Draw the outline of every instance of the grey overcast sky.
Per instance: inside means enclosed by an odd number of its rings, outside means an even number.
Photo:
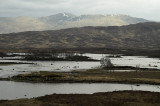
[[[31,16],[35,17],[40,16],[46,16],[56,14],[56,13],[67,12],[77,15],[86,14],[105,14],[103,15],[110,14],[124,14],[132,16],[137,17],[143,18],[156,21],[160,21],[160,0],[0,0],[0,17],[6,17],[25,16]]]

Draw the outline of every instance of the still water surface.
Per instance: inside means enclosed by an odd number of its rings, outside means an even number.
[[[0,77],[5,77],[12,76],[17,74],[21,74],[29,72],[46,71],[50,71],[65,72],[63,71],[68,72],[74,70],[83,70],[95,68],[99,68],[101,66],[100,62],[89,62],[81,61],[83,62],[71,61],[31,61],[13,60],[8,60],[4,58],[2,58],[1,57],[0,62],[18,62],[31,63],[35,63],[33,64],[26,64],[8,65],[1,65],[0,68]],[[160,69],[160,59],[158,58],[150,58],[143,56],[121,56],[121,58],[110,58],[112,63],[116,66],[129,66],[145,68],[153,68]],[[90,57],[93,59],[97,59],[100,60],[102,57],[110,55],[108,54],[94,54],[86,53],[82,55]],[[133,71],[131,70],[126,70],[129,71]],[[118,71],[122,71],[124,70],[120,70]]]
[[[103,83],[94,83],[90,84],[86,83],[49,83],[26,83],[22,82],[4,81],[0,81],[0,100],[9,99],[9,100],[21,98],[30,98],[34,97],[43,96],[49,94],[55,94],[53,93],[60,94],[90,94],[98,92],[108,92],[126,90],[140,90],[145,91],[160,92],[160,86],[156,85],[150,85],[140,84],[140,86],[128,84],[121,84]]]
[[[43,96],[47,94],[51,94],[55,93],[60,94],[90,94],[97,92],[107,92],[123,90],[140,90],[145,91],[160,92],[160,86],[156,85],[140,85],[140,86],[128,84],[122,84],[96,83],[92,84],[84,83],[76,83],[72,84],[68,83],[62,83],[58,84],[54,83],[28,83],[20,82],[4,81],[0,81],[0,100],[3,99],[7,99],[12,100],[10,99],[25,98],[30,98],[34,97]],[[0,77],[6,77],[14,75],[19,74],[30,72],[45,71],[51,71],[64,72],[62,71],[68,72],[72,70],[83,70],[87,69],[98,68],[101,66],[100,62],[86,62],[66,61],[28,61],[14,60],[10,60],[10,56],[9,58],[0,58],[0,62],[24,62],[35,63],[33,64],[27,64],[7,65],[0,65]],[[136,67],[136,66],[144,68],[155,68],[160,69],[160,59],[156,58],[150,58],[143,56],[122,56],[122,58],[110,58],[112,63],[117,66],[132,66]],[[100,60],[103,57],[109,55],[107,54],[93,54],[85,53],[84,55],[91,57],[91,58]],[[19,57],[12,57],[15,58],[21,58]],[[118,71],[122,71],[124,70],[120,70]],[[129,71],[131,70],[126,70]]]

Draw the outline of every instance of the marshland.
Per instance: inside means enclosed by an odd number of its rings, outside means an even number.
[[[151,92],[156,92],[157,98],[159,97],[160,87],[160,59],[156,57],[142,56],[130,56],[122,54],[109,54],[101,53],[103,54],[91,53],[1,53],[0,64],[0,86],[0,93],[1,104],[5,105],[17,102],[17,104],[26,104],[24,103],[18,103],[20,101],[24,101],[24,100],[33,105],[48,104],[55,105],[66,104],[62,100],[62,95],[67,95],[63,97],[66,101],[70,101],[69,98],[75,96],[76,100],[82,96],[85,95],[92,100],[94,100],[96,95],[101,102],[108,94],[113,96],[118,95],[122,95],[116,103],[119,104],[125,104],[124,101],[127,96],[137,101],[135,104],[140,103],[145,100],[151,98],[147,95],[154,95],[156,94]],[[48,96],[44,95],[50,95],[53,99],[60,96],[59,102],[53,101],[52,103],[48,103]],[[146,96],[140,101],[132,95],[135,95],[140,98],[144,91]],[[109,63],[101,62],[104,58],[112,64],[108,66]],[[78,103],[68,102],[68,105],[79,105]],[[38,98],[43,98],[47,101],[44,103]],[[105,104],[109,102],[114,105],[115,103],[111,100],[110,102],[106,100]],[[127,99],[129,105],[131,100]],[[159,102],[155,102],[155,104],[159,105]],[[107,92],[105,93],[96,93],[98,92]],[[150,101],[145,104],[150,104]],[[29,98],[27,99],[20,99],[22,98]],[[44,97],[38,97],[42,95]],[[7,101],[11,99],[13,101]]]

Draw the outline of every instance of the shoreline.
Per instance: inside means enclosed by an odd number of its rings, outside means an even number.
[[[55,94],[47,95],[29,99],[25,99],[7,100],[0,100],[0,105],[6,106],[11,105],[15,106],[20,105],[25,105],[48,106],[52,105],[53,106],[87,106],[107,106],[105,105],[114,106],[133,106],[137,105],[144,106],[159,106],[160,104],[159,97],[160,99],[160,93],[155,92],[141,91],[116,91],[112,92],[106,92],[90,94]]]
[[[33,64],[35,63],[31,63],[21,62],[0,62],[0,66],[6,65],[10,65],[21,64]]]
[[[7,78],[0,78],[0,81],[10,81],[21,82],[40,83],[111,83],[130,84],[145,84],[160,85],[160,70],[159,72],[156,68],[155,70],[151,69],[137,69],[133,68],[135,71],[125,72],[114,72],[112,67],[112,71],[110,71],[110,69],[103,68],[101,69],[91,69],[84,71],[80,71],[62,72],[52,72],[44,71],[36,72],[32,72],[28,74],[21,74],[17,75]],[[123,67],[124,71],[125,69],[127,70],[131,68],[133,67]],[[115,67],[116,70],[119,68]],[[121,70],[122,68],[122,67],[118,69]]]

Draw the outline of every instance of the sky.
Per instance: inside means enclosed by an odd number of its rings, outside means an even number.
[[[87,14],[101,14],[105,15],[110,14],[122,14],[129,15],[135,17],[144,18],[149,20],[158,21],[160,22],[160,0],[0,0],[0,17],[9,17],[26,16],[39,17],[43,16],[47,16],[59,13],[66,12],[71,13],[76,15]]]

